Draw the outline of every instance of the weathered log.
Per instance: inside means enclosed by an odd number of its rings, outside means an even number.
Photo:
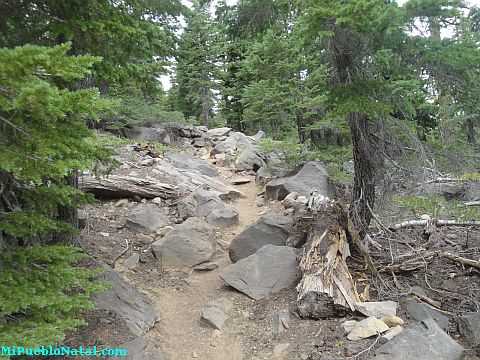
[[[398,230],[403,228],[407,228],[421,226],[426,226],[430,224],[437,226],[480,226],[480,221],[476,221],[472,220],[468,221],[444,220],[438,219],[432,219],[430,220],[410,220],[390,226],[388,229],[393,230],[391,231]]]
[[[80,178],[79,183],[79,188],[84,191],[92,193],[100,197],[113,198],[130,197],[137,195],[143,198],[152,198],[159,197],[163,199],[168,199],[175,198],[179,196],[178,188],[173,185],[130,176],[112,175],[102,178],[85,175]]]
[[[354,311],[354,303],[360,300],[345,259],[350,256],[350,249],[349,242],[353,242],[354,246],[358,247],[365,257],[368,267],[376,274],[368,252],[357,234],[353,232],[352,222],[348,219],[348,212],[344,205],[326,198],[316,200],[316,204],[309,206],[315,210],[315,219],[311,224],[308,234],[307,240],[299,266],[303,274],[302,280],[297,287],[298,294],[297,299],[297,305],[301,316],[305,317],[322,318],[340,315],[349,310]]]

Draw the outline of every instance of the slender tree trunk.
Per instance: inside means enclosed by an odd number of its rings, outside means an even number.
[[[349,213],[355,227],[362,239],[365,235],[372,217],[371,211],[374,207],[375,195],[375,177],[376,173],[375,158],[376,156],[372,148],[372,139],[369,130],[369,122],[368,118],[358,113],[352,113],[347,117],[352,139],[354,167],[355,172],[352,196]]]

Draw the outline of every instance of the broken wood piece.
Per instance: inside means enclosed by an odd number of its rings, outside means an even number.
[[[322,201],[317,200],[312,208],[316,209],[315,219],[312,223],[308,232],[307,240],[299,266],[304,276],[297,287],[298,294],[297,301],[299,312],[302,317],[324,318],[332,316],[336,316],[349,310],[354,311],[354,303],[360,300],[346,262],[346,258],[350,255],[350,250],[347,233],[349,230],[347,225],[348,213],[344,206],[325,197]]]
[[[177,187],[171,184],[163,183],[152,180],[130,176],[116,175],[112,175],[102,178],[85,175],[79,178],[79,188],[84,191],[92,193],[99,197],[114,198],[131,197],[137,195],[143,198],[152,198],[159,197],[163,199],[171,199],[179,196],[179,192]]]
[[[477,261],[461,257],[460,256],[448,253],[439,253],[439,255],[451,260],[462,264],[463,265],[470,266],[480,270],[480,260]]]
[[[405,228],[421,226],[426,226],[430,224],[438,226],[480,226],[480,221],[471,220],[469,221],[444,220],[437,220],[434,219],[430,220],[410,220],[390,226],[388,229],[393,231]]]
[[[413,290],[412,293],[414,296],[432,306],[440,310],[441,310],[441,303],[437,301],[432,299],[429,297],[422,294],[418,292]]]

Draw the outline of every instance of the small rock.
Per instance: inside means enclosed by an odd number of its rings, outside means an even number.
[[[153,236],[145,234],[140,234],[142,233],[138,234],[138,238],[139,242],[145,245],[149,245],[153,243],[155,239],[154,238]]]
[[[283,344],[278,344],[274,347],[273,352],[274,359],[275,358],[279,358],[283,356],[283,354],[287,349],[290,345],[289,343],[281,343]]]
[[[383,344],[389,341],[399,334],[403,331],[403,327],[399,325],[392,327],[391,327],[387,332],[383,334],[379,340],[380,343]]]
[[[134,195],[132,198],[133,201],[139,203],[143,202],[142,201],[142,197],[141,197],[138,195]]]
[[[128,269],[130,269],[134,268],[138,265],[139,261],[139,254],[137,253],[133,253],[132,255],[123,261],[123,266]]]
[[[99,232],[99,236],[100,235],[104,237],[109,237],[110,235],[110,233],[106,232]]]
[[[105,318],[100,318],[99,321],[101,324],[110,324],[111,322],[111,321]]]
[[[308,360],[308,355],[304,354],[301,354],[300,358],[302,359],[300,360]]]
[[[265,199],[262,197],[258,197],[255,202],[256,206],[259,207],[263,207],[265,204]]]
[[[279,333],[283,332],[288,328],[290,320],[290,313],[288,309],[281,309],[270,314],[270,319],[272,324],[272,328],[274,333]]]
[[[243,177],[238,176],[240,177],[234,177],[231,181],[232,184],[235,185],[239,185],[249,183],[252,181],[251,178]]]
[[[111,251],[107,248],[108,247],[100,246],[98,248],[99,252],[103,253],[107,253]]]
[[[296,201],[298,197],[299,196],[297,192],[293,192],[289,194],[288,194],[283,201],[283,204],[286,209],[295,207]]]
[[[358,322],[355,320],[348,320],[341,324],[341,328],[345,331],[344,332],[348,334],[349,333],[355,328]]]
[[[208,306],[202,311],[201,320],[209,326],[216,329],[221,330],[222,330],[226,317],[224,313],[220,308],[216,307],[210,307]]]
[[[227,311],[227,312],[233,308],[233,305],[228,299],[224,298],[221,298],[217,299],[208,303],[207,306],[208,307],[215,307],[220,309],[223,311]]]
[[[194,350],[192,353],[192,358],[197,358],[198,356],[198,355]]]
[[[427,214],[422,214],[421,216],[420,214],[420,219],[425,220],[430,220],[431,218],[431,216]]]
[[[396,315],[396,312],[398,304],[393,301],[383,301],[381,302],[355,302],[354,306],[356,310],[366,316],[372,317],[371,316],[379,317],[390,315]]]
[[[158,205],[161,205],[162,203],[162,199],[159,197],[157,197],[153,199],[152,202]]]
[[[212,338],[219,338],[221,336],[222,332],[220,330],[216,329],[215,329],[212,334]]]
[[[347,339],[353,341],[368,338],[370,337],[386,331],[389,329],[387,325],[378,319],[374,316],[371,316],[363,320],[359,321],[349,334],[348,333]]]
[[[88,220],[88,214],[85,210],[81,209],[79,209],[77,214],[78,222],[79,229],[82,229],[86,227]]]
[[[170,230],[173,230],[173,227],[171,226],[166,226],[159,229],[154,233],[159,237],[162,237],[167,234]]]
[[[218,345],[218,343],[217,342],[212,340],[210,343],[211,346],[213,347],[217,347]]]
[[[127,204],[128,204],[129,200],[128,202],[128,199],[122,199],[120,200],[115,203],[115,207],[122,207]]]
[[[400,317],[393,315],[388,315],[380,318],[380,320],[384,322],[385,324],[391,328],[399,325],[403,325],[404,323],[403,319],[400,318]]]
[[[142,160],[140,163],[141,166],[152,166],[155,162],[153,158],[149,158]]]
[[[197,271],[208,271],[215,270],[218,268],[218,264],[210,262],[206,262],[195,266],[194,267],[193,269]]]

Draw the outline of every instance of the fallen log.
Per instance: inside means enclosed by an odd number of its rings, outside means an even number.
[[[92,193],[99,197],[110,198],[114,198],[131,197],[137,195],[143,198],[152,198],[159,197],[163,199],[171,199],[179,196],[179,192],[177,187],[173,185],[135,177],[119,175],[111,175],[103,178],[86,175],[79,178],[79,188],[84,191]]]
[[[477,260],[477,261],[461,257],[460,256],[448,253],[442,253],[438,254],[440,255],[455,262],[457,262],[463,265],[473,267],[479,270],[480,270],[480,260]]]
[[[412,227],[432,225],[439,226],[480,226],[480,221],[471,220],[467,221],[445,220],[432,219],[430,220],[410,220],[390,226],[388,229],[394,231],[399,229]]]
[[[349,243],[360,249],[369,269],[376,275],[376,273],[367,250],[354,231],[351,222],[348,218],[348,212],[344,205],[327,198],[317,199],[315,204],[311,204],[310,208],[315,209],[308,233],[307,240],[299,266],[304,276],[297,287],[298,294],[297,299],[297,304],[301,317],[322,318],[341,315],[346,311],[354,311],[354,303],[360,301],[354,282],[347,265],[346,260],[350,255],[350,248]],[[311,212],[308,216],[312,216]]]

